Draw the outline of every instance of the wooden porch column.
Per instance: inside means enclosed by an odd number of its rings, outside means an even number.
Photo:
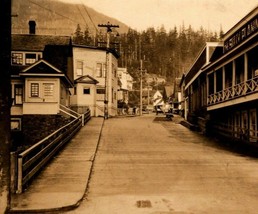
[[[235,91],[234,87],[236,84],[236,62],[234,59],[232,62],[232,94],[233,98],[235,95]]]
[[[214,82],[214,95],[217,91],[217,74],[215,70],[213,74]]]
[[[223,101],[225,98],[225,91],[224,91],[226,87],[226,82],[225,77],[226,79],[225,74],[225,66],[223,66],[222,69],[222,95],[223,99],[222,97]]]
[[[225,87],[226,84],[225,75],[225,66],[223,66],[222,69],[222,90],[225,90],[226,85]]]
[[[233,60],[232,65],[232,87],[234,87],[236,83],[236,64],[235,60]]]
[[[244,84],[245,82],[244,90],[244,94],[246,94],[247,88],[246,81],[247,83],[248,77],[248,55],[246,52],[244,55]]]

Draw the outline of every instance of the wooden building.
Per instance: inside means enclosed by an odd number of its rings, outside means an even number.
[[[242,141],[253,142],[257,142],[258,137],[257,128],[258,102],[258,19],[258,7],[256,7],[225,34],[223,40],[223,55],[201,69],[206,73],[207,93],[207,113],[209,114],[211,123],[211,130],[216,133]]]
[[[182,100],[184,104],[185,117],[187,121],[197,126],[200,130],[204,132],[208,131],[214,134],[224,136],[234,140],[244,141],[250,143],[257,142],[258,138],[258,79],[258,7],[256,7],[225,34],[221,43],[207,43],[196,59],[189,71],[183,77],[180,85],[183,86]]]

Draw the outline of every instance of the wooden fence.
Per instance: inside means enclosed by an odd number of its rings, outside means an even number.
[[[65,143],[67,143],[80,129],[83,126],[90,120],[91,116],[90,109],[83,114],[79,116],[66,125],[62,127],[43,139],[26,150],[19,154],[11,153],[11,188],[12,192],[22,193],[24,189],[30,182],[34,178],[36,174],[40,172],[45,165],[58,153]]]

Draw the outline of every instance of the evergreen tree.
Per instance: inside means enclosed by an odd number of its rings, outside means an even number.
[[[73,41],[75,44],[83,44],[84,39],[83,38],[83,33],[82,33],[80,25],[78,24],[76,29],[75,34]]]
[[[88,45],[94,45],[94,39],[91,37],[90,32],[88,27],[87,26],[84,32],[83,39],[83,44]]]

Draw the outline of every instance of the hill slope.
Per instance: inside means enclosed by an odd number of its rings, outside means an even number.
[[[18,14],[18,17],[12,17],[12,33],[28,34],[28,24],[29,20],[35,20],[37,25],[36,28],[36,34],[67,35],[72,35],[75,31],[77,24],[81,24],[80,25],[83,32],[87,26],[92,34],[95,34],[98,24],[104,24],[108,22],[108,21],[113,24],[118,24],[120,27],[118,31],[121,33],[124,33],[128,31],[128,26],[124,24],[113,18],[109,17],[97,12],[93,9],[81,4],[72,4],[66,3],[56,0],[12,0],[12,15]]]

